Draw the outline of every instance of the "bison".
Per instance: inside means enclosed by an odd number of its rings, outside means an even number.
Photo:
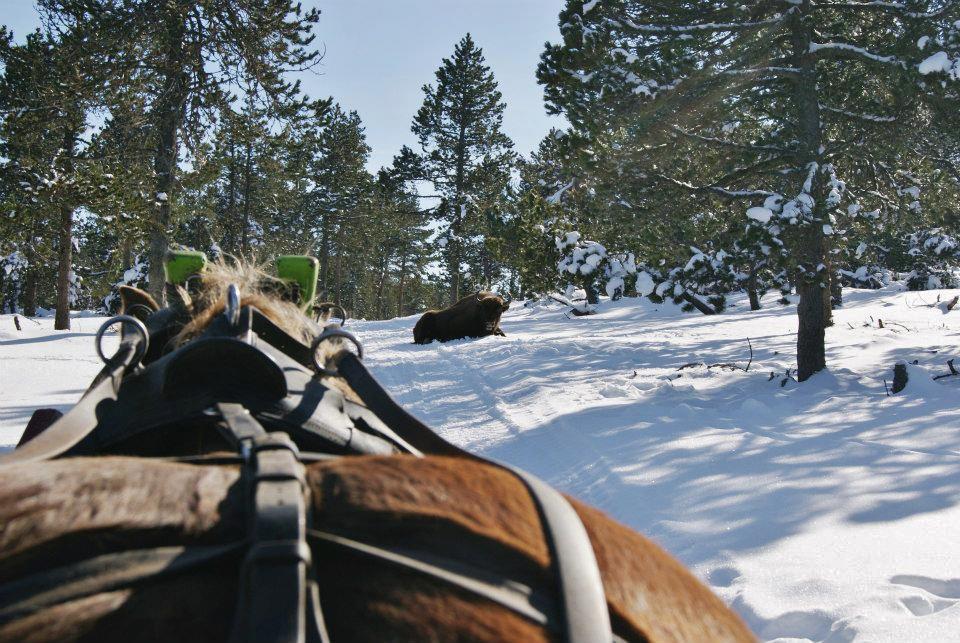
[[[481,337],[489,335],[505,336],[499,325],[501,314],[509,308],[509,303],[499,296],[489,292],[481,292],[464,297],[448,308],[441,310],[431,310],[424,313],[413,328],[414,344],[427,344],[434,340],[441,342],[468,337]]]

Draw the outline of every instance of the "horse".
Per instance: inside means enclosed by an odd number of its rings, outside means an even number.
[[[0,456],[0,641],[314,641],[754,641],[741,619],[665,550],[596,509],[553,491],[526,473],[461,452],[397,406],[362,365],[362,344],[334,323],[320,328],[251,268],[223,267],[204,276],[196,298],[180,291],[166,309],[140,290],[125,290],[120,348],[75,408],[14,452]]]

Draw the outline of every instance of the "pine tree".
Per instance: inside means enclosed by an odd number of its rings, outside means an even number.
[[[444,60],[436,73],[436,85],[423,86],[424,102],[414,119],[412,130],[419,138],[424,177],[434,185],[441,198],[435,214],[447,227],[440,237],[449,275],[448,300],[452,303],[459,299],[462,285],[462,263],[470,251],[468,235],[476,239],[482,231],[481,213],[498,198],[508,180],[513,157],[511,140],[500,130],[505,106],[490,68],[486,66],[482,51],[468,33],[455,47],[453,57]]]
[[[285,70],[305,68],[316,62],[319,52],[309,49],[311,29],[320,16],[316,8],[304,13],[299,5],[289,1],[263,2],[258,0],[194,1],[182,0],[102,0],[92,12],[87,0],[38,0],[47,25],[86,44],[86,66],[111,69],[115,82],[134,83],[148,96],[147,107],[155,152],[153,162],[156,181],[153,196],[155,211],[149,233],[150,288],[158,298],[163,299],[163,262],[174,222],[172,209],[176,194],[178,165],[182,144],[205,131],[203,124],[230,102],[229,89],[248,86],[257,97],[276,100],[289,98],[299,87],[283,79]]]
[[[564,43],[546,47],[538,73],[550,111],[565,114],[583,141],[583,146],[607,177],[618,177],[628,200],[677,198],[673,209],[706,222],[717,218],[718,202],[743,200],[754,206],[772,196],[785,195],[781,220],[794,267],[792,276],[799,294],[798,379],[803,380],[825,367],[824,330],[829,321],[832,244],[842,202],[897,201],[895,176],[858,186],[852,180],[869,174],[872,152],[890,144],[892,126],[899,156],[920,152],[901,143],[930,113],[930,105],[956,99],[956,90],[946,87],[960,69],[955,21],[960,17],[960,3],[939,1],[902,3],[726,2],[715,1],[664,3],[641,0],[587,4],[570,0],[560,17]]]
[[[310,193],[311,210],[306,229],[316,241],[315,246],[320,263],[320,290],[323,296],[341,304],[344,284],[345,249],[350,239],[360,228],[361,207],[369,196],[372,178],[365,167],[370,151],[359,115],[355,111],[345,112],[338,104],[333,106],[318,134],[317,145],[308,170],[313,187]]]
[[[71,284],[76,280],[73,265],[73,239],[74,212],[80,204],[91,199],[91,182],[96,180],[96,168],[88,164],[81,167],[77,164],[90,158],[81,147],[80,140],[92,102],[92,87],[96,78],[84,78],[74,63],[79,42],[68,39],[54,40],[47,34],[37,31],[28,35],[23,45],[13,45],[11,39],[4,39],[0,52],[4,72],[0,86],[0,105],[3,111],[3,155],[10,159],[6,169],[16,186],[12,191],[16,216],[32,221],[21,229],[51,227],[56,230],[56,313],[54,328],[59,330],[70,329]],[[33,312],[38,290],[38,263],[44,261],[34,234],[25,239],[24,249],[31,268],[25,290],[27,313]]]

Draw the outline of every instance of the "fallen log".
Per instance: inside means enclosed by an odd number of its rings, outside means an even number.
[[[589,303],[577,304],[564,297],[558,296],[560,295],[549,294],[548,297],[560,303],[571,307],[570,313],[576,316],[584,316],[596,314],[596,310],[591,307]]]
[[[950,373],[938,375],[933,377],[932,379],[937,380],[960,375],[960,371],[954,365],[954,359],[947,360],[947,365],[951,372]]]

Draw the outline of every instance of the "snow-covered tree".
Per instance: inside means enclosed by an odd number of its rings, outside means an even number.
[[[18,313],[18,302],[25,286],[25,281],[29,265],[25,256],[17,249],[4,256],[0,257],[0,313]]]
[[[947,288],[955,288],[960,286],[960,240],[939,228],[915,232],[907,237],[908,254],[911,258],[912,267],[906,281],[909,290],[921,290]]]
[[[549,110],[566,115],[591,158],[621,197],[636,207],[645,198],[674,199],[688,218],[717,209],[717,202],[745,200],[755,207],[775,193],[787,196],[780,222],[793,267],[790,277],[799,292],[798,376],[801,381],[825,367],[824,328],[829,323],[831,259],[837,213],[853,200],[870,207],[900,199],[892,177],[910,155],[923,155],[923,150],[897,145],[932,114],[932,106],[955,100],[960,43],[956,35],[960,4],[950,0],[898,2],[815,2],[811,0],[662,2],[623,0],[588,2],[569,0],[560,15],[562,43],[547,45],[538,72]],[[679,238],[676,248],[692,240]]]

